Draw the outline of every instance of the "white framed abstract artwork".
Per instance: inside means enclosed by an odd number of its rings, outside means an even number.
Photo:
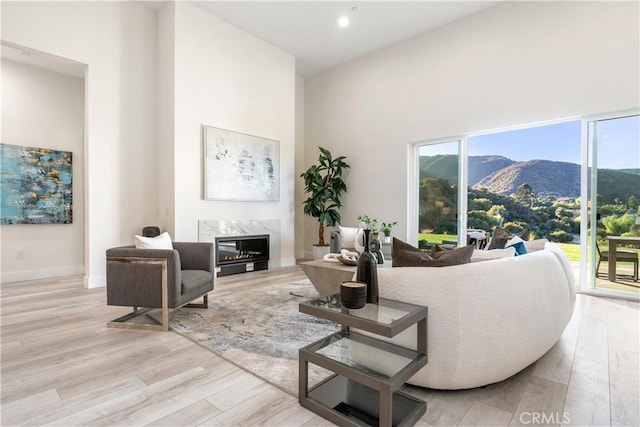
[[[280,158],[279,141],[250,135],[204,125],[203,129],[204,163],[204,200],[259,201],[279,201],[280,191]]]

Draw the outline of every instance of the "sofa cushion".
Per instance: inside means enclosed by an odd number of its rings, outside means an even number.
[[[135,247],[138,249],[165,249],[172,250],[173,248],[171,238],[167,232],[163,232],[163,233],[155,237],[146,237],[138,235],[135,235],[134,239],[135,243]]]
[[[199,290],[207,283],[212,281],[212,273],[202,270],[181,270],[181,291],[183,295],[188,294],[195,290]]]
[[[470,262],[474,247],[472,246],[466,246],[447,251],[438,252],[432,257],[426,253],[401,240],[394,237],[392,248],[392,267],[441,267],[462,264]]]
[[[507,241],[516,235],[525,241],[529,240],[530,236],[530,230],[524,230],[516,234],[511,233],[508,231],[498,226],[497,226],[494,231],[491,241],[488,247],[488,250],[497,249],[503,249],[505,246]]]
[[[525,241],[524,244],[528,253],[539,251],[544,249],[546,244],[549,240],[542,238],[544,239],[538,239],[529,241]]]

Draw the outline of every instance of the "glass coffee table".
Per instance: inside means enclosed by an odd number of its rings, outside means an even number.
[[[299,350],[299,403],[306,408],[341,426],[377,425],[382,426],[406,426],[415,424],[426,411],[426,403],[399,390],[405,381],[427,364],[426,332],[427,324],[427,307],[380,298],[379,304],[366,304],[362,309],[346,309],[341,306],[339,293],[299,304],[300,312],[333,321],[342,325],[342,330],[315,342]],[[417,325],[417,351],[403,347],[375,338],[371,334],[391,338],[413,325]],[[312,387],[308,387],[308,366],[309,362],[335,373]],[[367,335],[351,330],[351,328],[366,331]]]

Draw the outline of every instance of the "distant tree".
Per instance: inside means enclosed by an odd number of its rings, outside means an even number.
[[[535,203],[535,194],[531,186],[527,183],[523,183],[518,189],[515,196],[517,200],[529,207],[533,207]]]
[[[482,210],[473,210],[468,212],[467,227],[475,229],[481,229],[489,232],[500,222],[493,216],[489,215],[486,211]]]
[[[543,206],[537,206],[532,209],[532,210],[535,215],[536,215],[538,224],[539,223],[543,223],[547,221],[550,217],[548,210],[548,208]]]
[[[468,208],[470,211],[475,210],[487,211],[492,208],[492,203],[490,199],[486,198],[474,198],[469,200],[469,204]]]
[[[518,233],[522,231],[526,228],[521,224],[514,222],[506,222],[508,223],[504,223],[502,228],[512,233]]]
[[[573,230],[572,229],[571,225],[567,223],[564,223],[556,219],[551,219],[542,225],[545,231],[550,232],[557,230],[561,230],[569,233]]]
[[[627,208],[630,209],[636,209],[637,211],[638,205],[638,201],[635,195],[630,195],[627,201]]]
[[[605,204],[603,205],[598,205],[598,211],[602,216],[615,215],[619,216],[624,214],[627,210],[626,206],[624,205]]]
[[[505,214],[506,210],[504,205],[494,205],[489,209],[488,213],[489,215],[502,218]]]
[[[554,242],[567,243],[572,241],[573,240],[573,236],[565,231],[563,230],[556,230],[548,234],[548,237],[550,241]]]
[[[555,212],[555,216],[556,218],[561,220],[564,218],[569,218],[573,217],[573,212],[570,210],[563,207],[558,207]]]
[[[635,223],[635,220],[633,216],[627,213],[619,217],[613,215],[602,218],[602,223],[606,231],[607,235],[612,235],[619,236],[630,231]]]
[[[640,224],[634,224],[629,232],[623,234],[626,236],[640,237]]]
[[[446,179],[426,177],[421,181],[419,191],[419,230],[428,229],[436,233],[455,233],[457,229],[456,220],[457,194],[457,185],[453,184]]]

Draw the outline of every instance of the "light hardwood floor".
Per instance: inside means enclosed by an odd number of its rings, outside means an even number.
[[[111,329],[106,329],[106,322],[126,312],[123,307],[107,307],[104,289],[85,290],[79,277],[1,284],[1,425],[151,425],[166,426],[225,425],[319,426],[331,424],[299,406],[296,399],[171,331],[166,333]],[[639,304],[579,295],[575,314],[560,341],[540,360],[509,380],[484,388],[462,391],[440,391],[411,388],[428,402],[428,410],[418,425],[522,425],[564,424],[582,426],[640,426],[639,403]],[[305,278],[298,266],[220,278],[210,299],[245,288]]]

